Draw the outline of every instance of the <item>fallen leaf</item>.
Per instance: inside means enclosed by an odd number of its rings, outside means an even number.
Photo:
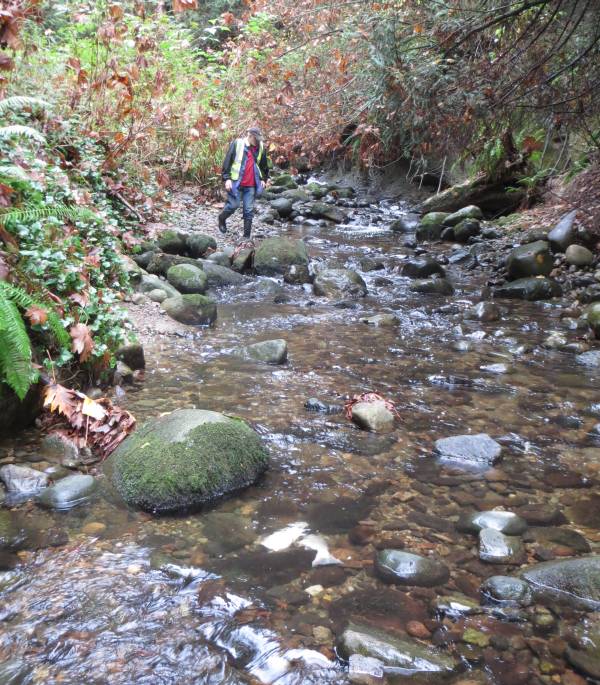
[[[70,328],[70,335],[73,341],[72,350],[78,354],[82,362],[88,361],[94,348],[94,343],[88,326],[84,324],[76,324]]]
[[[81,411],[84,415],[89,416],[97,420],[101,420],[105,418],[107,413],[105,409],[102,406],[102,405],[85,395],[83,402]]]
[[[26,310],[25,315],[30,321],[32,325],[43,325],[47,322],[48,314],[46,310],[40,307],[32,306]]]

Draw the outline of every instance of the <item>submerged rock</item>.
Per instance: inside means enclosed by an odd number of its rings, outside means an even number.
[[[483,583],[480,589],[481,593],[485,599],[490,600],[495,603],[499,603],[522,606],[528,606],[532,600],[532,594],[529,585],[521,579],[509,576],[492,576]]]
[[[541,563],[524,570],[518,575],[529,584],[535,600],[542,603],[551,603],[566,604],[575,609],[596,611],[600,610],[600,554]]]
[[[413,281],[410,285],[410,291],[427,294],[450,295],[454,293],[454,289],[451,283],[446,278],[433,278],[429,279],[418,279]]]
[[[243,421],[216,412],[183,408],[158,419],[149,421],[127,438],[105,462],[105,469],[111,481],[127,503],[154,513],[176,512],[198,507],[255,482],[267,467],[268,455],[258,435]]]
[[[428,676],[438,674],[451,674],[457,667],[457,662],[451,657],[414,641],[401,638],[395,635],[364,625],[350,623],[340,638],[338,646],[341,656],[347,659],[356,654],[378,660],[396,672],[404,677],[418,675]]]
[[[587,676],[594,679],[600,679],[600,618],[596,615],[587,617],[572,629],[570,636],[571,645],[567,647],[566,654],[567,660],[576,668]]]
[[[301,240],[294,240],[286,238],[275,237],[264,240],[256,249],[254,259],[254,267],[258,275],[271,276],[284,275],[291,265],[308,265],[309,259],[305,243]]]
[[[375,570],[378,576],[388,582],[400,585],[410,585],[426,587],[431,587],[445,584],[450,576],[448,568],[442,563],[436,560],[420,556],[412,553],[391,549],[378,551],[375,557]]]
[[[170,297],[162,302],[162,306],[166,313],[178,322],[190,325],[208,325],[214,322],[217,317],[217,307],[215,302],[210,298],[200,294],[187,294],[176,297]]]
[[[38,500],[40,504],[48,508],[62,510],[72,508],[80,504],[87,502],[96,490],[96,482],[93,476],[79,474],[68,476],[58,481],[52,486],[45,489],[39,497]]]
[[[525,554],[523,544],[520,538],[516,537],[510,537],[497,530],[486,528],[479,532],[479,556],[481,560],[488,563],[507,564],[518,564],[524,562]]]
[[[353,422],[363,429],[375,432],[390,432],[393,428],[395,419],[394,415],[388,408],[384,400],[380,400],[373,402],[359,402],[352,406],[352,418]]]
[[[498,306],[491,302],[482,301],[465,312],[464,318],[470,320],[477,320],[487,322],[495,321],[499,319],[501,314]]]
[[[319,271],[314,280],[313,285],[313,289],[316,296],[323,296],[332,299],[348,297],[356,298],[363,297],[367,294],[367,288],[366,284],[360,275],[356,272],[350,269],[324,269]]]
[[[590,368],[600,368],[600,350],[592,350],[576,355],[575,359],[577,363],[583,366]]]
[[[283,364],[287,359],[288,349],[286,340],[281,339],[276,339],[255,343],[244,347],[239,350],[239,354],[246,358],[270,364]]]
[[[49,478],[47,474],[29,467],[15,464],[8,464],[0,467],[0,480],[3,481],[7,491],[14,494],[33,494],[44,488],[48,485]]]
[[[456,529],[461,532],[477,534],[482,530],[486,528],[496,530],[506,535],[515,536],[523,534],[527,529],[527,522],[519,516],[511,512],[503,511],[491,511],[476,512],[467,514],[462,514],[456,524]]]
[[[531,277],[515,280],[507,283],[494,289],[493,294],[494,298],[519,299],[533,301],[543,300],[558,297],[562,294],[562,288],[557,282],[549,278],[543,277]]]
[[[363,656],[359,654],[351,654],[349,658],[348,677],[351,683],[358,685],[373,685],[376,683],[383,683],[384,673],[383,662],[375,658]]]
[[[477,434],[475,435],[468,435],[454,436],[437,440],[435,443],[435,448],[438,455],[441,459],[473,465],[480,466],[484,466],[493,465],[501,459],[502,446],[486,434]]]

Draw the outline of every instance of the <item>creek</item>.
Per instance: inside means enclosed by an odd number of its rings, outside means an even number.
[[[577,338],[562,321],[558,303],[500,302],[501,319],[489,322],[465,319],[464,312],[478,302],[487,276],[455,264],[445,267],[456,292],[450,297],[413,293],[399,269],[413,250],[387,228],[392,217],[411,215],[409,203],[389,200],[358,210],[352,222],[342,226],[290,224],[276,231],[306,241],[312,259],[359,270],[370,293],[355,302],[336,304],[314,296],[309,286],[283,285],[265,277],[218,293],[218,323],[186,337],[160,336],[145,343],[147,377],[118,401],[141,421],[181,407],[205,408],[240,416],[253,425],[269,447],[272,466],[257,485],[205,511],[183,517],[155,517],[126,509],[101,496],[68,512],[49,512],[30,504],[7,514],[41,533],[50,530],[66,544],[0,558],[0,658],[6,683],[216,684],[269,683],[349,683],[346,664],[336,656],[335,643],[349,620],[366,623],[453,654],[461,668],[446,681],[506,685],[553,682],[574,671],[565,658],[564,631],[579,620],[575,612],[532,606],[515,617],[487,613],[445,618],[430,609],[437,596],[458,592],[479,602],[479,586],[488,576],[513,574],[520,566],[489,564],[479,559],[477,537],[456,530],[454,523],[463,512],[501,508],[552,522],[580,532],[593,552],[600,547],[600,498],[596,493],[599,452],[592,428],[598,421],[598,372],[578,365],[573,354],[544,348],[541,343],[553,329]],[[386,586],[373,572],[373,550],[395,547],[442,559],[452,574],[445,586],[430,588]],[[378,434],[358,430],[342,413],[312,413],[303,406],[311,396],[341,407],[346,397],[372,390],[395,403],[400,416],[392,433]],[[469,433],[488,433],[502,445],[503,459],[494,468],[470,470],[439,461],[433,453],[436,439]],[[229,354],[239,345],[276,338],[287,340],[290,358],[284,366],[260,365]],[[574,554],[567,543],[548,541],[538,524],[526,542],[523,564]],[[35,431],[1,443],[21,461],[36,461],[39,438]],[[378,313],[395,313],[396,326],[369,326],[360,319]],[[429,677],[396,674],[394,682],[427,683]],[[362,272],[361,260],[382,261],[384,269]],[[450,255],[449,245],[428,247],[432,256]],[[314,565],[332,555],[339,563]]]

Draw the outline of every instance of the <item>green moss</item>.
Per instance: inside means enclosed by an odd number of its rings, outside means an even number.
[[[225,494],[251,484],[267,467],[267,453],[258,435],[242,421],[229,419],[225,421],[201,424],[182,434],[179,442],[161,439],[160,431],[155,433],[155,426],[151,423],[145,425],[134,435],[134,439],[123,444],[111,458],[112,479],[118,491],[127,503],[156,513],[178,511],[200,506]]]

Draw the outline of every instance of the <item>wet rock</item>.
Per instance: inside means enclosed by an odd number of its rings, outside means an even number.
[[[600,528],[600,494],[593,493],[590,497],[579,497],[575,498],[567,509],[567,514],[570,521],[575,524],[599,530]]]
[[[176,297],[170,297],[163,301],[162,307],[166,313],[178,322],[190,325],[208,325],[214,322],[217,317],[217,307],[215,302],[210,298],[200,294],[186,294]]]
[[[483,610],[477,601],[467,596],[456,593],[456,594],[437,597],[433,600],[432,605],[434,612],[454,618],[462,616],[467,616],[481,614]]]
[[[310,208],[310,216],[316,219],[325,219],[333,222],[337,224],[344,223],[347,219],[346,214],[336,206],[320,202],[315,202]]]
[[[241,348],[238,353],[243,357],[264,363],[277,365],[285,363],[287,359],[288,349],[286,340],[280,339],[276,339],[255,343]]]
[[[143,346],[138,343],[120,347],[115,354],[116,358],[121,361],[134,370],[140,370],[145,368],[145,360]]]
[[[543,300],[558,297],[562,294],[562,288],[557,282],[549,278],[541,277],[532,277],[528,278],[523,278],[509,282],[494,289],[493,294],[494,298],[515,299],[519,299],[531,301]]]
[[[549,244],[544,241],[536,241],[536,242],[523,245],[512,250],[507,259],[507,269],[509,279],[514,280],[525,277],[534,276],[545,276],[549,275],[553,268],[553,259],[549,249]]]
[[[385,265],[383,261],[378,259],[372,258],[364,258],[360,260],[360,267],[361,271],[366,272],[376,271],[384,269]]]
[[[397,325],[399,322],[398,318],[392,314],[378,314],[376,315],[359,319],[360,322],[369,325],[377,327],[389,327]]]
[[[26,466],[22,466],[13,464],[5,465],[0,468],[0,477],[6,488],[9,493],[24,495],[33,494],[46,487],[49,480],[48,475],[44,473]]]
[[[15,659],[9,659],[0,665],[0,682],[3,685],[26,685],[32,682],[31,677],[32,669],[30,665],[19,659],[13,658]]]
[[[69,476],[58,481],[52,486],[45,489],[39,497],[38,500],[41,505],[51,509],[64,510],[72,508],[80,504],[88,502],[96,490],[96,482],[93,476],[77,474]]]
[[[393,428],[395,419],[394,415],[388,408],[383,400],[372,402],[359,402],[352,406],[352,419],[355,424],[364,429],[375,432],[390,432]]]
[[[312,279],[311,276],[308,265],[299,265],[293,264],[285,271],[283,279],[285,283],[296,285],[301,285],[305,283],[310,283]]]
[[[568,247],[565,253],[566,262],[570,265],[582,267],[591,265],[594,259],[593,253],[588,249],[580,245],[573,244]]]
[[[186,251],[186,234],[169,229],[160,232],[157,238],[157,244],[161,251],[170,254],[184,255]]]
[[[502,233],[497,229],[493,227],[487,227],[483,228],[481,232],[481,236],[486,240],[491,240],[498,239],[502,237]]]
[[[210,512],[202,516],[203,536],[209,539],[205,549],[212,554],[226,554],[251,544],[257,539],[251,520],[236,513],[218,512]]]
[[[480,220],[484,218],[483,213],[480,208],[474,205],[470,205],[465,207],[464,207],[446,217],[443,222],[447,226],[455,226],[465,219],[475,219]]]
[[[470,320],[477,320],[485,322],[489,322],[499,320],[501,315],[499,307],[492,302],[482,301],[465,312],[464,318]]]
[[[401,233],[410,233],[414,231],[412,223],[403,218],[399,218],[391,223],[389,227],[392,232]]]
[[[495,602],[518,606],[528,606],[532,600],[532,594],[529,585],[523,580],[509,576],[492,576],[483,583],[480,589],[482,595],[488,600]]]
[[[176,512],[198,507],[255,482],[267,467],[268,455],[258,435],[244,422],[215,412],[190,409],[181,409],[160,418],[149,421],[127,438],[105,462],[105,470],[110,480],[127,503],[153,513]]]
[[[355,685],[375,685],[384,681],[384,663],[378,659],[363,656],[359,654],[350,654],[349,661],[348,675],[349,681]]]
[[[207,280],[207,286],[211,288],[244,284],[248,282],[248,278],[228,267],[230,263],[229,258],[226,265],[217,264],[207,260],[201,260],[202,268]]]
[[[282,193],[281,197],[291,200],[293,204],[300,202],[305,202],[309,201],[310,197],[304,190],[291,188]]]
[[[457,664],[452,657],[413,641],[400,638],[395,635],[365,625],[350,623],[339,639],[338,649],[342,657],[347,659],[352,655],[357,654],[381,661],[385,666],[395,669],[405,677],[417,675],[429,676],[450,674],[457,668]]]
[[[593,350],[576,355],[575,359],[577,363],[583,366],[590,368],[600,368],[600,350]]]
[[[231,258],[234,250],[229,251],[222,250],[211,253],[203,260],[198,261],[206,262],[229,268],[231,265]],[[206,271],[204,268],[204,263],[202,268]],[[270,223],[267,220],[266,223]]]
[[[461,243],[465,243],[472,237],[479,235],[481,228],[480,222],[476,219],[468,218],[462,220],[453,228],[454,232],[454,240]]]
[[[469,250],[463,249],[459,249],[452,253],[448,258],[448,263],[453,265],[454,264],[460,264],[466,268],[470,268],[476,264],[476,260]]]
[[[556,545],[569,548],[575,552],[582,553],[587,553],[591,551],[590,545],[584,537],[579,533],[568,528],[555,527],[551,526],[545,526],[543,527],[535,527],[529,528],[523,536],[525,542]]]
[[[444,227],[441,233],[441,240],[444,241],[451,242],[455,240],[455,234],[454,227],[451,227],[448,226]]]
[[[531,504],[518,508],[518,515],[526,521],[531,526],[545,526],[558,525],[567,523],[567,519],[556,506],[540,504]]]
[[[132,384],[134,380],[134,375],[133,370],[122,361],[117,361],[113,378],[113,382],[118,385],[128,384]]]
[[[247,247],[243,247],[237,250],[232,259],[231,267],[235,272],[241,273],[251,268],[254,251],[254,247],[251,246]]]
[[[600,620],[597,614],[585,618],[576,626],[573,629],[570,637],[573,644],[567,647],[566,654],[566,658],[575,668],[583,673],[587,676],[594,679],[600,679]]]
[[[554,252],[564,252],[575,240],[577,235],[575,221],[577,209],[564,215],[548,235],[548,240]]]
[[[42,440],[40,450],[40,454],[45,460],[58,463],[68,468],[75,468],[82,465],[93,463],[97,460],[88,447],[79,448],[77,444],[68,437],[60,433],[53,432],[45,436]]]
[[[487,563],[508,564],[518,564],[524,562],[525,554],[521,539],[517,537],[510,537],[497,530],[487,528],[480,531],[479,536],[479,556],[481,560]]]
[[[519,516],[511,512],[491,510],[491,511],[476,512],[468,514],[462,514],[456,524],[456,529],[461,532],[473,534],[477,534],[484,529],[492,529],[500,532],[506,535],[515,536],[522,535],[527,529],[527,522]]]
[[[291,548],[286,550],[273,552],[267,551],[240,551],[235,558],[229,557],[222,560],[219,564],[215,564],[216,570],[238,579],[241,575],[247,575],[260,580],[260,585],[274,586],[289,583],[311,569],[312,563],[316,555],[315,550]]]
[[[454,289],[451,283],[446,278],[432,278],[430,279],[415,279],[410,285],[410,291],[426,294],[451,295],[454,293]]]
[[[204,257],[208,251],[217,250],[217,245],[216,240],[212,236],[196,233],[192,233],[186,237],[186,245],[188,253],[194,258]]]
[[[310,398],[305,402],[304,407],[309,411],[328,414],[336,414],[342,412],[342,407],[338,405],[329,404],[322,401],[317,398]]]
[[[408,585],[426,587],[432,587],[445,584],[450,576],[448,568],[439,561],[407,552],[390,549],[385,549],[378,552],[375,557],[375,570],[378,576],[387,582],[402,585]]]
[[[180,294],[178,290],[165,280],[161,280],[158,276],[149,274],[148,275],[144,274],[136,287],[142,293],[148,293],[153,290],[159,289],[165,291],[169,297],[175,297]]]
[[[309,260],[306,246],[303,241],[277,237],[267,239],[260,243],[256,249],[254,257],[254,267],[258,275],[269,276],[276,276],[285,274],[292,265],[308,266]]]
[[[462,435],[439,439],[435,443],[435,448],[439,457],[444,460],[479,466],[488,466],[497,463],[501,457],[501,446],[487,434],[478,434],[476,435]]]
[[[200,268],[187,264],[181,264],[170,267],[167,273],[167,279],[180,293],[187,294],[204,293],[207,288],[207,276]]]
[[[289,217],[292,213],[293,209],[293,203],[289,198],[280,197],[270,202],[270,207],[278,213],[280,217],[285,218]]]
[[[355,298],[364,297],[367,293],[367,287],[364,281],[358,273],[349,269],[323,269],[318,272],[313,283],[313,289],[316,296],[323,296],[331,299],[349,297]]]
[[[585,314],[586,319],[596,338],[600,340],[600,302],[595,302],[588,307]]]
[[[22,520],[6,510],[0,509],[0,551],[16,551],[25,547],[31,536],[31,534],[27,527],[23,525]]]
[[[565,604],[575,609],[598,611],[600,607],[600,555],[595,555],[540,563],[522,571],[519,575],[529,584],[535,600],[541,603],[552,603]]]
[[[444,278],[445,274],[445,271],[441,265],[431,257],[424,256],[409,259],[402,265],[402,275],[415,279],[422,279],[432,275],[437,274]]]

